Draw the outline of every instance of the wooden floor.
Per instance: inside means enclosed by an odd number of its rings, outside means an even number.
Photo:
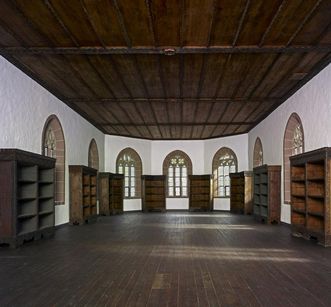
[[[19,249],[0,248],[0,306],[157,306],[327,306],[331,306],[331,249],[324,248],[312,242],[291,237],[289,226],[269,226],[256,223],[251,216],[240,216],[227,213],[181,213],[129,213],[119,216],[103,217],[95,224],[83,226],[65,226],[57,230],[54,239],[28,243]]]

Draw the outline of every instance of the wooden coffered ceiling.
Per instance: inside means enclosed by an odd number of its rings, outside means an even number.
[[[0,54],[30,76],[105,133],[149,139],[205,139],[248,132],[331,61],[331,0],[323,0],[141,0],[0,0]]]

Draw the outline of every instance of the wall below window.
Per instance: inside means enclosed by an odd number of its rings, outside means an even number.
[[[268,164],[282,165],[282,198],[281,219],[283,222],[290,223],[291,214],[290,209],[290,205],[284,203],[283,168],[283,141],[286,125],[290,116],[294,111],[298,114],[302,122],[304,133],[304,142],[305,152],[322,147],[331,146],[331,126],[330,122],[331,118],[331,64],[309,82],[279,107],[262,122],[249,132],[249,141],[248,148],[250,169],[253,165],[253,154],[256,137],[260,137],[263,148],[263,163]]]
[[[68,165],[73,164],[88,165],[88,152],[89,144],[92,138],[96,140],[99,153],[100,169],[103,169],[104,158],[103,154],[104,150],[104,134],[63,103],[34,81],[0,56],[0,121],[1,125],[0,144],[0,148],[16,148],[41,154],[42,143],[42,132],[46,120],[51,114],[55,114],[60,120],[64,133],[66,150],[65,154],[66,158],[65,189],[65,204],[56,206],[55,209],[55,219],[56,225],[65,223],[69,221],[69,186]]]

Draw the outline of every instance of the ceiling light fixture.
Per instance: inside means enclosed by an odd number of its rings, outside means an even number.
[[[163,49],[163,51],[164,55],[171,56],[175,54],[176,52],[177,51],[173,48],[167,48]]]

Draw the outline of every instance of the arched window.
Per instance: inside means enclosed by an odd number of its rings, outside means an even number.
[[[117,158],[116,165],[117,172],[124,175],[124,189],[125,187],[124,196],[126,198],[136,198],[141,197],[141,183],[142,167],[142,163],[139,155],[133,148],[127,148],[122,150],[119,154]]]
[[[93,168],[99,170],[99,158],[97,145],[95,140],[93,139],[92,139],[89,146],[88,157],[88,166]]]
[[[167,197],[188,197],[188,188],[189,184],[188,179],[188,175],[192,175],[192,163],[188,155],[180,150],[176,150],[167,155],[168,156],[164,159],[163,166],[163,174],[167,176]]]
[[[290,201],[290,164],[289,157],[300,153],[304,152],[304,133],[303,128],[300,117],[296,113],[292,113],[287,123],[284,136],[283,149],[283,159],[284,157],[283,165],[284,165],[283,169],[284,173],[283,172],[284,178],[284,202],[289,203]]]
[[[215,197],[230,197],[230,178],[229,174],[237,171],[237,158],[234,152],[230,148],[223,147],[216,153],[213,159],[212,167],[213,171],[213,191]]]
[[[42,138],[42,154],[46,156],[52,157],[56,159],[55,170],[55,202],[57,205],[64,204],[65,200],[65,143],[63,131],[61,124],[59,120],[55,115],[51,115],[46,121],[43,131]]]
[[[261,141],[259,137],[257,137],[256,141],[255,141],[253,157],[253,167],[255,167],[259,166],[263,164],[263,150]]]

